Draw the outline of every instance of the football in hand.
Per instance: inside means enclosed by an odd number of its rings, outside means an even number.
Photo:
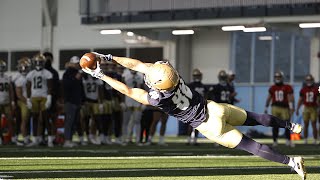
[[[80,64],[81,68],[88,68],[93,70],[96,69],[97,66],[97,62],[101,60],[100,59],[99,57],[98,59],[94,53],[86,53],[81,57],[80,61]]]

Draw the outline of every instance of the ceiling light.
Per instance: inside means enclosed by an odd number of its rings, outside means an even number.
[[[265,32],[266,30],[266,28],[264,27],[245,27],[247,28],[243,29],[243,32]]]
[[[121,34],[121,30],[113,29],[115,30],[102,30],[101,29],[100,34],[104,35],[108,35]]]
[[[132,32],[127,32],[127,36],[134,36],[134,33]]]
[[[187,35],[194,34],[194,31],[192,30],[173,30],[172,33],[174,35]]]
[[[237,31],[245,29],[245,27],[243,26],[223,26],[221,29],[224,31]]]
[[[301,28],[320,28],[320,23],[300,23],[299,26]]]
[[[269,41],[273,39],[272,36],[259,36],[258,39],[264,41]]]

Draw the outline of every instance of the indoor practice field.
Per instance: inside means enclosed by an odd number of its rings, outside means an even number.
[[[168,146],[160,146],[156,145],[146,146],[127,145],[127,146],[112,145],[106,146],[79,146],[75,148],[64,148],[60,147],[50,148],[43,147],[31,148],[19,148],[15,146],[2,146],[0,149],[1,160],[0,171],[0,178],[5,179],[141,179],[145,180],[150,179],[162,179],[167,180],[177,179],[181,180],[188,179],[196,180],[199,179],[240,179],[244,180],[267,179],[285,179],[292,180],[301,178],[295,172],[291,172],[290,168],[284,165],[280,165],[257,157],[252,156],[245,152],[221,147],[217,147],[205,140],[200,141],[200,146],[187,146],[184,142],[185,138],[168,138]],[[298,140],[295,148],[287,148],[282,141],[277,148],[280,152],[290,155],[302,155],[305,159],[305,163],[308,174],[307,179],[316,180],[320,178],[320,157],[319,153],[320,149],[320,145],[304,145]],[[270,140],[260,139],[259,142],[271,143]]]

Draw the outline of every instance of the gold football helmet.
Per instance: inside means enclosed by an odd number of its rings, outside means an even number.
[[[314,79],[312,75],[310,74],[309,74],[305,76],[305,83],[307,86],[311,86],[314,85]]]
[[[35,55],[32,59],[36,70],[39,71],[43,69],[45,65],[46,59],[44,55],[42,54],[39,54]]]
[[[198,82],[200,82],[202,79],[202,73],[199,69],[195,68],[197,69],[194,69],[192,73],[193,81]]]
[[[276,71],[274,75],[274,80],[275,84],[282,84],[284,80],[284,73],[281,71]]]
[[[5,61],[0,59],[0,75],[3,75],[6,70],[7,66]]]
[[[179,75],[177,71],[166,61],[159,61],[149,67],[149,70],[147,74],[145,74],[145,82],[148,87],[154,89],[168,91],[172,90],[176,87],[179,82]]]
[[[28,57],[24,57],[18,60],[18,64],[17,66],[18,70],[22,75],[26,75],[30,70],[31,65],[31,61]]]

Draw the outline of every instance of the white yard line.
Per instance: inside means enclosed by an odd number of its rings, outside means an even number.
[[[20,171],[2,171],[0,172],[0,176],[1,178],[1,174],[14,174],[35,173],[39,173],[37,174],[44,173],[85,173],[106,172],[134,172],[155,171],[180,171],[201,170],[250,170],[271,169],[288,169],[291,167],[283,166],[271,166],[251,167],[246,166],[244,167],[213,167],[185,168],[145,168],[137,169],[139,168],[117,169],[102,169],[96,170],[98,169],[89,170],[85,170],[81,169],[77,170],[40,170]],[[319,168],[317,167],[308,167],[311,168]]]
[[[212,158],[212,159],[219,158],[258,158],[258,156],[249,155],[238,155],[240,156],[234,155],[208,155],[200,156],[196,155],[198,156],[143,156],[123,157],[6,157],[0,158],[0,160],[46,160],[44,159],[53,160],[60,160],[68,159],[73,160],[71,159],[78,160],[90,160],[90,159],[94,160],[99,159],[103,160],[116,159],[184,159],[191,158],[195,159]],[[303,156],[306,159],[313,159],[320,158],[320,155],[307,155]],[[297,156],[299,155],[290,155],[292,157]]]

